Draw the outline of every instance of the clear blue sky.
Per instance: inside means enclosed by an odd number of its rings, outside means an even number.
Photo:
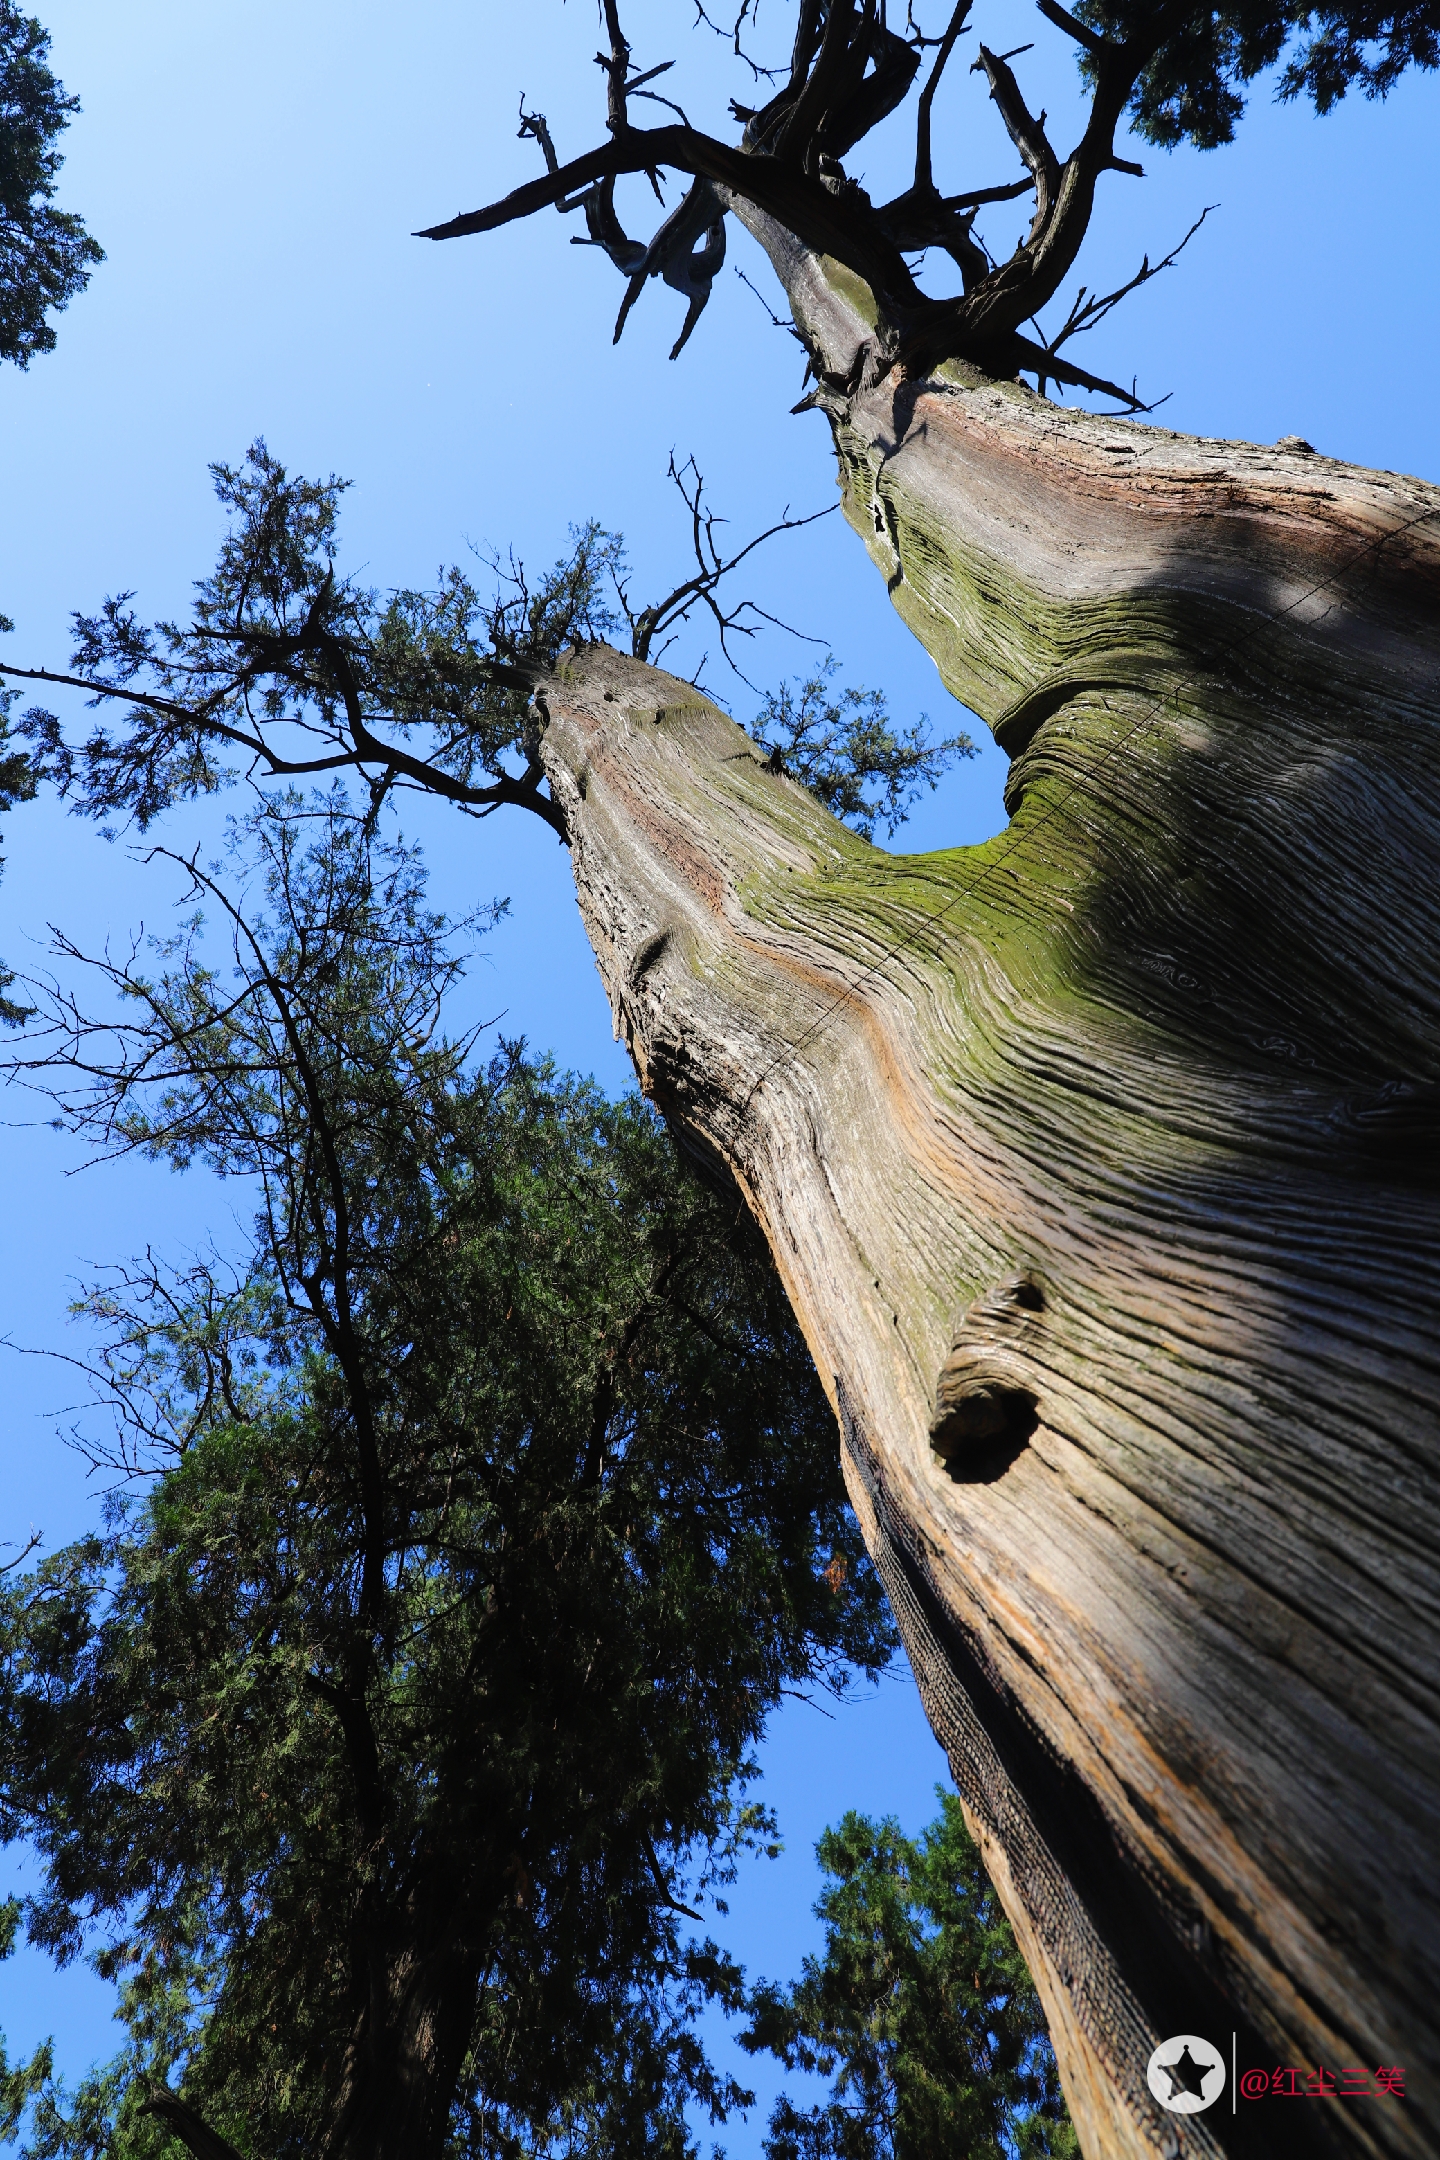
[[[551,213],[509,233],[432,247],[411,230],[499,195],[538,169],[534,145],[515,140],[519,93],[547,112],[563,157],[602,135],[594,15],[585,0],[380,7],[367,0],[214,0],[202,9],[165,0],[50,0],[56,67],[85,105],[69,134],[62,199],[84,213],[109,258],[60,324],[59,350],[24,374],[0,371],[1,609],[17,622],[12,658],[63,665],[69,611],[131,586],[147,612],[179,611],[219,532],[206,462],[238,456],[257,433],[294,468],[348,474],[347,558],[379,585],[420,583],[473,542],[551,560],[572,521],[594,515],[628,535],[642,595],[666,589],[686,535],[664,477],[669,451],[695,455],[736,534],[834,499],[834,465],[823,420],[787,417],[799,391],[800,357],[733,273],[741,265],[769,293],[765,269],[738,228],[710,310],[678,364],[667,363],[683,302],[652,285],[612,349],[618,278]],[[1171,397],[1158,419],[1188,432],[1266,440],[1298,432],[1328,454],[1440,478],[1435,286],[1427,217],[1440,82],[1420,78],[1377,107],[1354,101],[1323,123],[1258,91],[1236,147],[1207,155],[1140,150],[1146,181],[1109,176],[1081,274],[1103,288],[1170,247],[1206,203],[1221,205],[1181,262],[1092,338],[1086,364]],[[925,1822],[942,1764],[907,1677],[834,1714],[787,1706],[765,1751],[766,1778],[789,1848],[734,1898],[729,1946],[755,1971],[790,1973],[815,1938],[813,1838],[849,1805]],[[24,1347],[68,1346],[64,1305],[77,1275],[150,1242],[171,1253],[230,1232],[230,1193],[135,1165],[89,1171],[13,1097],[0,1136],[9,1231],[0,1256],[0,1332]],[[507,894],[513,906],[471,988],[477,1007],[615,1089],[629,1080],[575,913],[564,850],[520,817],[476,827],[432,810],[416,814],[446,906]],[[839,517],[772,545],[754,587],[767,606],[831,645],[851,681],[885,685],[896,717],[965,724]],[[33,966],[52,921],[94,944],[165,916],[165,881],[45,803],[7,819],[0,955]],[[4,1363],[0,1538],[73,1535],[95,1504],[53,1416],[75,1397],[62,1369],[12,1352]],[[13,2052],[53,2030],[71,2070],[111,2048],[107,1992],[80,1968],[58,1975],[25,1953],[0,1970],[0,2022]],[[717,131],[736,82],[681,0],[650,0],[625,12],[637,62],[678,58],[665,87]],[[1013,159],[972,77],[955,64],[937,115],[938,173],[953,188],[1010,176]],[[1021,81],[1066,137],[1076,84],[1066,42],[1018,0],[977,0],[975,25],[1000,50],[1035,38]],[[1004,760],[990,747],[925,804],[903,841],[918,848],[979,839],[1000,826]],[[865,147],[871,188],[903,169],[908,144],[900,136]],[[809,649],[770,640],[754,661],[766,681],[804,667]],[[757,701],[716,667],[707,678],[748,721]],[[987,231],[1008,250],[1020,209],[1005,205]],[[754,2119],[726,2140],[741,2155],[759,2150]]]

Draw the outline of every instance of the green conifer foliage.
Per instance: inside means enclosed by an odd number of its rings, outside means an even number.
[[[24,1913],[29,1936],[65,1959],[86,1947],[123,1986],[128,2050],[76,2095],[58,2089],[44,2058],[10,2071],[3,2098],[39,2153],[158,2154],[179,2121],[170,2093],[245,2156],[690,2151],[686,2104],[721,2113],[741,2095],[706,2063],[689,2014],[706,1997],[739,2002],[739,1974],[693,1924],[741,1849],[772,1834],[743,1795],[752,1747],[782,1689],[883,1666],[893,1637],[840,1482],[834,1421],[759,1236],[736,1197],[698,1183],[651,1111],[504,1050],[486,1065],[441,1025],[456,966],[411,854],[378,844],[340,801],[258,812],[241,836],[242,905],[226,879],[195,869],[196,918],[149,956],[105,971],[120,1000],[101,1025],[41,997],[63,1117],[111,1144],[240,1179],[258,1206],[250,1249],[168,1270],[149,1257],[89,1289],[82,1307],[103,1333],[96,1373],[117,1425],[95,1448],[115,1483],[106,1530],[52,1555],[0,1592],[0,1835],[34,1840],[45,1878]],[[201,906],[225,928],[226,953],[202,935]]]
[[[57,335],[46,314],[63,308],[88,283],[92,266],[103,259],[103,252],[75,214],[53,208],[56,179],[62,160],[55,145],[79,101],[67,95],[48,65],[49,35],[40,23],[6,0],[0,0],[0,358],[27,368],[32,357],[54,348]]]
[[[772,2114],[766,2149],[771,2160],[1073,2160],[1080,2150],[1066,2112],[1039,2000],[954,1795],[940,1788],[941,1814],[915,1841],[904,1836],[893,1817],[879,1822],[851,1810],[817,1844],[819,1862],[832,1880],[815,1907],[827,1930],[824,1949],[789,1989],[768,1984],[755,1991],[744,2048],[776,2054],[787,2067],[831,2079],[830,2097],[806,2109],[783,2097]]]

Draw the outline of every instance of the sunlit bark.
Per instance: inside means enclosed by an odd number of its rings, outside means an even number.
[[[982,847],[894,858],[849,835],[691,687],[602,649],[549,689],[544,759],[572,839],[579,897],[617,1020],[647,1089],[704,1156],[728,1170],[763,1224],[840,1417],[849,1485],[895,1599],[928,1709],[1043,1994],[1087,2154],[1433,2153],[1440,2133],[1436,1640],[1440,1238],[1440,490],[1288,448],[1202,441],[1070,412],[952,364],[927,381],[871,380],[864,288],[749,212],[788,288],[836,435],[845,504],[905,619],[1011,756],[1008,830]],[[1190,2118],[1157,2108],[1144,2077],[1157,2039],[1197,2031],[1231,2051],[1246,2065],[1405,2067],[1406,2100],[1222,2103]]]

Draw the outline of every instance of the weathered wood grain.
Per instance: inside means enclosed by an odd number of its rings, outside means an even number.
[[[1087,2154],[1431,2154],[1440,2147],[1437,1661],[1440,1315],[1440,491],[1323,460],[1089,419],[952,371],[945,381],[826,391],[849,512],[947,679],[1013,750],[1008,831],[980,848],[895,859],[841,829],[691,687],[597,648],[551,690],[543,755],[571,837],[579,898],[617,1020],[647,1089],[696,1148],[734,1177],[763,1225],[841,1419],[848,1477],[974,1826],[1039,1980]],[[1149,2048],[1171,2031],[1232,2032],[1244,2063],[1407,2068],[1405,2101],[1245,2103],[1186,2119],[1158,2110],[1143,2084]],[[864,302],[768,235],[822,370],[863,381]]]

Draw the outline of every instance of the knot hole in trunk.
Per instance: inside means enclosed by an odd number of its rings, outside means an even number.
[[[1026,1352],[1035,1346],[1045,1306],[1044,1291],[1032,1274],[1019,1272],[982,1294],[966,1310],[937,1381],[935,1413],[930,1426],[930,1444],[955,1481],[991,1484],[1004,1474],[1025,1448],[1038,1423],[1037,1397]]]

